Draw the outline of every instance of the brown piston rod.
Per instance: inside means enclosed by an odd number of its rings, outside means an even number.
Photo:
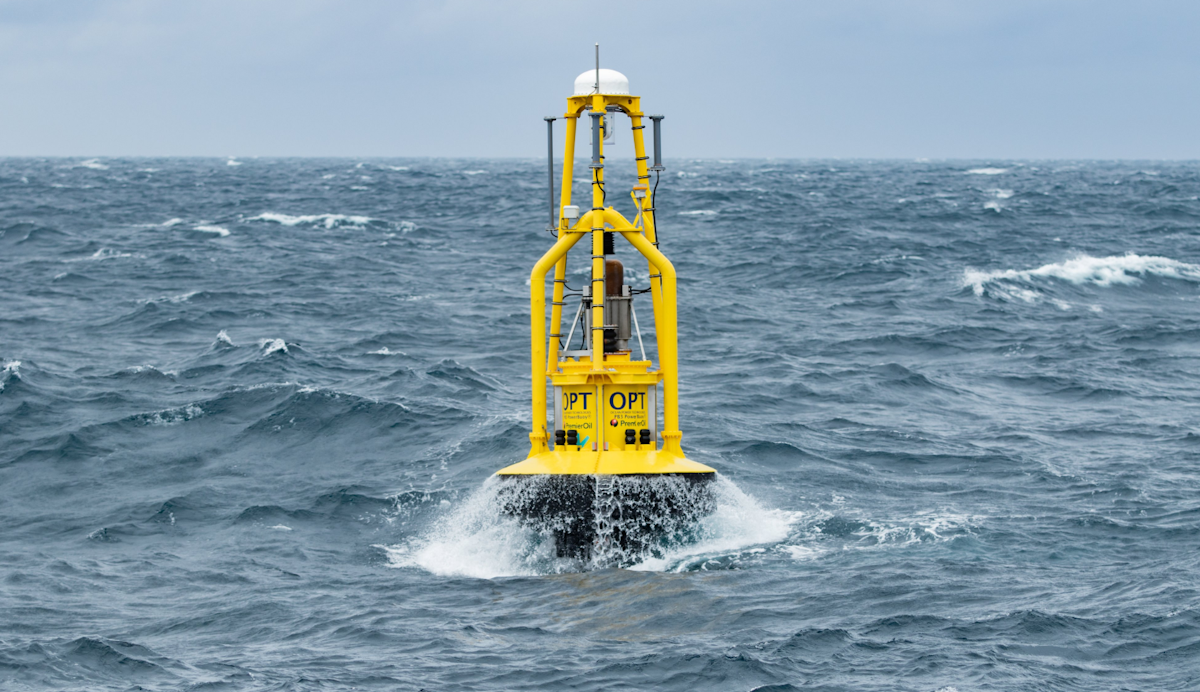
[[[622,287],[624,283],[623,270],[623,265],[619,260],[612,258],[606,259],[605,270],[606,296],[620,296],[622,293]]]

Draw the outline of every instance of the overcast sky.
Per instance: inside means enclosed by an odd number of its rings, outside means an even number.
[[[602,43],[602,65],[625,73],[647,112],[663,112],[666,156],[821,158],[1109,158],[1200,159],[1200,1],[908,0],[594,2],[246,0],[146,1],[122,0],[0,0],[0,155],[118,156],[137,155],[538,157],[544,155],[544,115],[561,115],[576,75],[592,66],[593,42]]]

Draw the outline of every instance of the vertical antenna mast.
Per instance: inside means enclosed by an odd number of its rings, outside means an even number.
[[[595,48],[595,93],[599,94],[600,68],[599,47],[599,43],[595,43]]]

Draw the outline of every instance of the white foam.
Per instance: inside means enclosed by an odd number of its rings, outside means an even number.
[[[214,233],[221,237],[225,237],[230,235],[230,231],[227,229],[219,226],[211,225],[196,225],[193,230],[204,232]]]
[[[701,520],[699,526],[700,541],[672,551],[659,558],[650,558],[630,569],[644,571],[685,571],[703,567],[704,563],[720,557],[754,550],[758,548],[780,543],[786,539],[792,525],[802,517],[802,513],[767,509],[725,477],[718,475],[713,485],[717,508],[715,512]]]
[[[226,163],[227,166],[239,166],[243,163],[233,158],[230,158]]]
[[[108,170],[109,166],[100,163],[99,159],[90,159],[79,163],[76,167],[81,167],[96,170]]]
[[[19,369],[21,365],[21,361],[17,360],[11,360],[4,364],[3,370],[0,370],[0,391],[3,391],[6,382],[10,376],[19,378]]]
[[[987,287],[997,287],[1002,282],[1027,282],[1035,278],[1050,278],[1063,280],[1079,285],[1089,283],[1103,287],[1119,284],[1137,284],[1145,276],[1151,275],[1174,279],[1200,281],[1200,266],[1186,263],[1160,256],[1141,256],[1133,253],[1120,256],[1111,256],[1099,258],[1083,255],[1063,262],[1044,265],[1035,269],[1021,270],[980,271],[968,268],[964,272],[962,285],[971,287],[977,295],[982,296]]]
[[[555,563],[553,542],[536,542],[532,531],[523,527],[518,520],[503,514],[497,501],[497,481],[493,476],[478,490],[434,525],[428,534],[401,545],[380,546],[386,553],[390,566],[398,568],[419,568],[438,575],[471,577],[485,579],[509,576],[528,576],[560,570],[546,569]]]
[[[220,330],[216,338],[216,343],[222,343],[230,346],[234,345],[231,339],[225,330]]]
[[[190,404],[186,406],[171,409],[167,409],[149,414],[144,417],[145,424],[153,426],[173,426],[196,418],[204,415],[203,409],[197,405]]]
[[[157,225],[160,227],[165,228],[169,228],[179,224],[183,223],[183,220],[179,218],[173,218]]]
[[[161,296],[158,298],[141,301],[148,304],[151,303],[164,303],[162,302],[179,303],[185,302],[202,291],[197,290],[171,296]]]
[[[133,253],[123,253],[107,248],[101,248],[90,256],[81,258],[74,258],[63,260],[65,262],[92,261],[111,259],[134,257]]]
[[[984,168],[969,169],[965,174],[986,175],[998,175],[1006,173],[1010,170],[1005,168],[984,167]]]
[[[804,562],[812,560],[822,556],[828,551],[822,548],[804,545],[787,545],[782,547],[784,551],[794,560],[798,562]]]
[[[498,482],[493,476],[474,493],[434,524],[429,533],[399,545],[377,546],[386,552],[390,567],[423,569],[434,574],[488,579],[509,576],[523,576],[579,570],[579,562],[555,557],[553,543],[502,512],[497,492]],[[767,509],[727,479],[719,476],[713,484],[717,510],[699,522],[697,529],[698,541],[662,556],[646,560],[630,569],[646,571],[681,571],[703,567],[710,560],[736,554],[764,552],[764,547],[783,541],[800,514]]]
[[[695,210],[679,212],[679,215],[700,216],[713,216],[718,214],[718,212],[714,210],[703,209],[699,210]]]
[[[322,176],[322,179],[325,180],[333,179],[337,177],[336,174],[327,174]]]
[[[325,228],[330,229],[342,224],[357,225],[364,225],[376,220],[370,217],[338,214],[301,215],[290,215],[271,212],[266,212],[248,219],[246,221],[264,221],[277,223],[286,226],[296,226],[302,224],[322,224]]]
[[[261,339],[258,346],[264,350],[263,356],[266,356],[279,351],[286,353],[288,353],[288,349],[284,340],[279,338],[274,339]]]
[[[289,532],[293,530],[292,528],[285,525],[279,524],[281,525],[276,525],[269,527],[271,530],[284,531]]]
[[[384,167],[394,171],[406,171],[410,168],[406,166],[391,166],[389,165]]]
[[[373,351],[368,352],[369,354],[376,355],[406,355],[403,351],[392,352],[385,346]]]
[[[989,201],[984,204],[983,208],[988,210],[992,210],[998,213],[1001,212],[1002,208],[998,201]]]
[[[475,175],[485,174],[488,172],[484,170],[470,170],[468,171],[463,171],[463,175],[470,175],[468,176]]]
[[[998,199],[1006,199],[1011,198],[1014,194],[1014,190],[1000,189],[993,189],[989,191]]]

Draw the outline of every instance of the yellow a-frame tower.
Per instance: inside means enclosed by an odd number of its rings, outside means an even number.
[[[654,128],[655,165],[648,164],[640,98],[628,94],[628,80],[618,72],[600,69],[598,59],[593,85],[590,71],[576,79],[576,94],[568,98],[566,137],[556,229],[557,241],[536,263],[530,276],[531,300],[532,427],[528,459],[500,470],[498,476],[575,475],[613,476],[695,474],[708,481],[716,474],[713,468],[684,458],[678,411],[678,357],[675,267],[657,247],[654,196],[649,185],[652,171],[661,171],[660,116],[649,116]],[[648,260],[659,369],[648,360],[633,360],[629,346],[633,293],[623,282],[621,263],[611,257],[613,237],[620,235]],[[632,222],[606,204],[603,128],[616,110],[626,114],[631,122],[638,180],[631,193],[638,212]],[[568,252],[589,233],[591,237],[591,279],[581,298],[583,348],[572,352],[563,337],[562,323]],[[582,116],[590,117],[592,133],[591,209],[581,215],[571,200],[577,123]],[[546,276],[551,266],[555,268],[548,333],[546,323]],[[553,427],[547,427],[547,379],[553,391]],[[661,449],[658,443],[658,385],[661,381],[662,407]]]

